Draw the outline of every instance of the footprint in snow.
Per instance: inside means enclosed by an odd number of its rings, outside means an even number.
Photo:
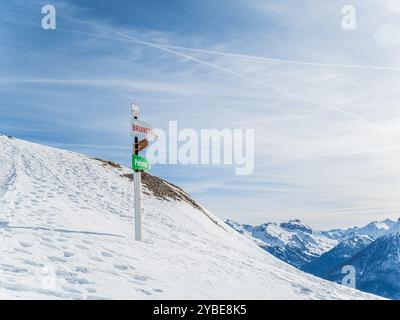
[[[15,248],[14,251],[15,252],[21,253],[29,255],[32,255],[32,253],[22,249]]]
[[[14,266],[5,264],[1,264],[0,266],[0,270],[7,271],[5,272],[20,273],[25,273],[29,271],[27,269]]]
[[[74,254],[70,252],[65,251],[64,253],[64,257],[68,258],[73,256]]]
[[[54,250],[58,250],[59,248],[57,246],[50,244],[46,242],[40,242],[40,245],[48,248]]]
[[[138,289],[138,291],[140,291],[146,294],[147,295],[152,295],[152,293],[146,290],[142,289]]]
[[[312,292],[312,290],[308,288],[304,287],[301,287],[301,292],[304,293],[308,293]]]
[[[74,285],[78,284],[81,285],[90,284],[90,283],[87,279],[81,278],[80,279],[76,273],[74,273],[70,272],[61,270],[57,270],[56,273],[57,276],[64,278],[64,280],[70,284],[74,284]]]
[[[149,279],[145,276],[140,275],[136,275],[135,274],[134,279],[141,281],[146,281]]]
[[[46,257],[49,258],[47,259],[53,262],[58,262],[62,263],[60,262],[64,263],[66,262],[65,260],[58,257],[50,256]]]
[[[98,262],[103,262],[105,261],[97,257],[90,257],[91,260]]]
[[[112,257],[112,254],[108,252],[101,252],[101,254],[105,257]]]
[[[44,265],[40,263],[38,263],[34,261],[26,259],[22,259],[22,262],[27,265],[37,267],[44,267]]]
[[[89,272],[87,268],[83,267],[78,267],[80,266],[76,267],[76,271],[82,273],[88,273]]]
[[[0,221],[0,228],[4,228],[8,227],[9,222],[5,221]]]
[[[32,244],[25,242],[20,242],[20,246],[25,247],[23,248],[28,248],[32,246]]]
[[[90,283],[87,279],[79,278],[69,278],[71,279],[67,279],[65,280],[71,284],[76,284],[83,285],[90,284]]]
[[[62,287],[63,290],[68,292],[78,294],[82,294],[82,292],[76,289],[67,287]]]
[[[76,248],[83,250],[88,250],[88,248],[84,246],[79,245],[75,245]]]
[[[126,270],[128,270],[128,267],[123,265],[114,265],[114,268],[125,271]]]

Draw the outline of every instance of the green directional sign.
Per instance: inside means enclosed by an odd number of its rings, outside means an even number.
[[[150,163],[147,160],[147,159],[141,156],[137,155],[132,155],[132,169],[137,170],[150,171],[151,167]]]

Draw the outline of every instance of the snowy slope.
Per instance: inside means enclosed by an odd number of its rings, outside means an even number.
[[[339,242],[330,233],[314,230],[297,219],[282,223],[269,222],[257,226],[241,225],[231,220],[227,220],[225,223],[240,233],[244,234],[247,238],[251,239],[262,248],[280,259],[296,267],[300,267],[312,261],[323,253],[335,246]]]
[[[28,298],[47,299],[51,298],[82,299],[118,298],[127,299],[253,299],[366,299],[375,297],[306,274],[268,254],[253,243],[227,226],[219,219],[198,205],[179,189],[161,180],[148,176],[144,179],[147,185],[144,189],[144,242],[133,241],[132,182],[125,175],[129,170],[78,154],[0,136],[0,298]]]

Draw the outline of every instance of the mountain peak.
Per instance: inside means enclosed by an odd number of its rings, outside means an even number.
[[[290,220],[287,222],[280,223],[280,226],[283,228],[291,230],[298,230],[309,233],[312,233],[313,231],[310,227],[304,224],[298,219],[292,219],[294,220]]]

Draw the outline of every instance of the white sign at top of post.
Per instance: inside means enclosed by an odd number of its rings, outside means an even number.
[[[137,119],[139,116],[139,106],[135,104],[131,104],[131,115],[132,113],[131,122],[131,136],[135,137],[144,138],[153,138],[157,139],[157,135],[155,134],[153,129],[151,125],[146,122]]]
[[[139,118],[140,113],[139,110],[139,105],[132,103],[131,106],[131,112],[132,118]]]

